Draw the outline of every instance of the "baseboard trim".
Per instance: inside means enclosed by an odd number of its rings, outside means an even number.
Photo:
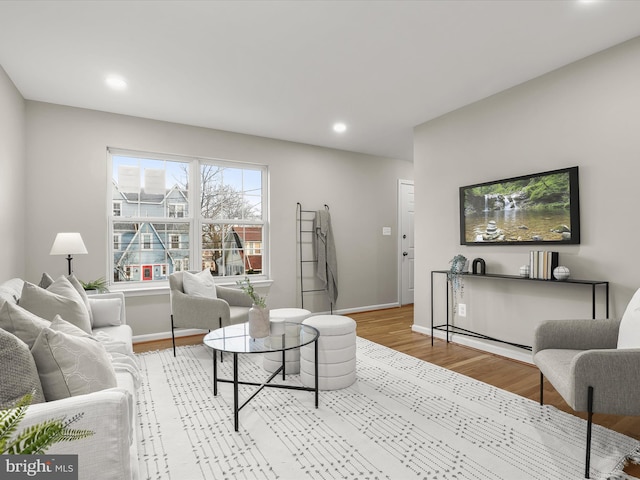
[[[153,341],[164,340],[173,338],[170,331],[164,332],[160,332],[149,334],[137,335],[133,336],[133,343],[141,343]],[[207,330],[193,329],[181,329],[175,332],[175,338],[184,337],[207,333]]]
[[[481,340],[457,334],[450,334],[449,339],[450,342],[466,346],[483,351],[529,364],[533,364],[532,356],[531,352],[513,347],[504,346],[493,343],[495,342]],[[431,332],[430,327],[425,327],[413,324],[412,331],[430,336]],[[433,330],[434,338],[446,340],[446,332],[438,330]]]
[[[387,309],[400,307],[400,305],[397,301],[393,303],[384,304],[365,306],[367,307],[362,307],[346,309],[342,309],[332,312],[337,315],[341,315],[351,313],[356,313],[370,311]],[[329,312],[326,312],[322,314],[329,314]],[[317,315],[317,313],[313,315]]]
[[[338,315],[342,315],[350,313],[354,313],[400,307],[399,302],[375,305],[346,309],[342,309],[334,311],[333,314]],[[171,331],[165,331],[156,333],[137,335],[133,336],[133,343],[141,343],[160,340],[171,339]],[[207,332],[206,330],[194,329],[180,329],[175,332],[175,337],[183,337],[201,334]],[[331,313],[327,311],[325,312],[316,312],[312,315],[326,315]]]

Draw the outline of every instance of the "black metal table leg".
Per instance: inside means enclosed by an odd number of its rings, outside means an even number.
[[[315,407],[318,408],[319,396],[319,389],[318,366],[318,338],[316,338],[314,342],[314,360],[315,382]]]
[[[214,396],[217,396],[218,389],[217,382],[218,378],[217,373],[217,359],[216,350],[213,350],[213,382]]]
[[[234,426],[236,433],[239,428],[239,417],[238,394],[238,354],[233,352],[233,373],[234,395]]]
[[[286,370],[286,354],[285,356],[286,351],[284,349],[282,352],[282,379],[285,380]],[[281,342],[282,348],[286,347],[285,346],[285,334],[287,333],[283,333],[282,335]],[[286,327],[285,328],[285,332],[286,332]]]

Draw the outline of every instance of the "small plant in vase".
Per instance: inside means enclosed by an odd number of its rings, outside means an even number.
[[[468,268],[468,260],[463,254],[458,254],[449,261],[450,265],[450,268],[447,274],[448,279],[451,283],[452,289],[453,313],[456,313],[457,309],[458,298],[462,298],[464,293],[464,285],[461,274]]]
[[[255,290],[248,277],[243,278],[245,279],[236,282],[240,289],[252,299],[253,304],[249,312],[249,335],[253,338],[263,338],[268,336],[270,332],[270,326],[269,311],[266,306],[266,296],[259,295]]]
[[[104,277],[99,278],[99,279],[87,282],[80,281],[85,291],[94,291],[98,293],[104,293],[109,292],[108,284]]]

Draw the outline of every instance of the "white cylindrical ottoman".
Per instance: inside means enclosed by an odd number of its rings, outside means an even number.
[[[337,315],[316,315],[303,320],[303,324],[315,327],[320,333],[317,345],[318,351],[318,382],[320,390],[334,390],[348,387],[356,381],[356,322],[349,317]],[[314,356],[314,345],[310,344],[300,348],[300,374],[303,385],[309,387],[315,387]]]
[[[270,335],[265,341],[265,345],[271,345],[277,348],[282,345],[282,335],[297,337],[299,334],[299,326],[289,326],[285,329],[284,322],[299,324],[312,314],[309,310],[297,308],[282,308],[270,310]],[[285,374],[296,374],[300,372],[300,349],[293,349],[285,352]],[[276,371],[282,364],[282,352],[271,352],[263,354],[263,365],[264,369],[270,372]]]

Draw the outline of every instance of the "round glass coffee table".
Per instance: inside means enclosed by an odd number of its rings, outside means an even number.
[[[318,352],[317,343],[320,332],[315,328],[304,324],[289,322],[280,322],[278,331],[283,333],[273,334],[263,338],[253,338],[249,336],[249,327],[247,323],[232,325],[217,329],[204,336],[204,344],[213,350],[213,381],[214,397],[218,392],[218,382],[233,383],[234,405],[234,429],[238,432],[239,418],[239,411],[246,405],[265,387],[310,391],[315,392],[315,407],[318,408],[319,391],[318,386]],[[282,379],[286,380],[285,361],[285,354],[287,350],[297,349],[310,344],[314,344],[315,386],[309,387],[277,383],[270,383],[278,374],[282,373]],[[282,365],[277,369],[262,383],[243,381],[239,380],[238,369],[238,355],[243,354],[270,353],[281,352],[282,356]],[[218,362],[216,352],[229,353],[233,355],[233,379],[218,378]],[[259,387],[241,404],[239,403],[238,390],[238,385],[251,385]]]

